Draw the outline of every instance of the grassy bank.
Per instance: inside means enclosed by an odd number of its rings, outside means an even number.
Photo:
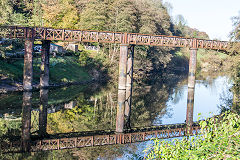
[[[87,69],[81,66],[78,62],[77,58],[68,56],[64,56],[66,57],[62,57],[50,58],[50,83],[57,83],[68,82],[72,83],[73,82],[86,81],[91,79]],[[0,76],[8,79],[12,81],[22,82],[23,72],[23,59],[12,59],[7,61],[5,60],[0,60]],[[35,83],[39,83],[41,59],[39,58],[34,58],[33,63],[33,72],[34,70],[33,78],[33,82]]]
[[[198,49],[197,56],[197,72],[208,72],[212,73],[215,72],[232,72],[232,70],[235,66],[236,63],[237,65],[237,59],[239,59],[239,56],[231,56],[225,53],[220,52],[212,50]],[[185,60],[187,59],[188,61],[189,57],[189,54],[190,52],[188,48],[182,48],[174,54],[177,58],[178,56],[178,61],[187,63],[189,62]]]

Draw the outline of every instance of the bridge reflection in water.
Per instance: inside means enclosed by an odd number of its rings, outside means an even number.
[[[124,131],[120,134],[117,127],[115,131],[103,131],[77,132],[71,133],[53,134],[51,135],[47,133],[47,123],[48,93],[48,89],[40,89],[40,105],[38,109],[32,109],[32,92],[23,92],[22,117],[22,130],[21,139],[17,140],[16,139],[8,143],[1,143],[1,150],[4,152],[22,152],[35,151],[56,150],[65,149],[86,147],[107,145],[120,144],[124,144],[137,142],[148,141],[152,138],[158,138],[163,139],[170,138],[179,137],[198,134],[200,131],[200,127],[196,124],[193,123],[193,105],[188,105],[187,112],[186,123],[182,124],[165,125],[148,127],[138,128],[130,128],[130,108],[128,114],[127,112],[125,118],[127,120],[124,126]],[[120,118],[116,114],[116,122],[124,123],[124,119]],[[129,98],[128,96],[128,102],[130,97],[130,100],[132,95],[131,93]]]
[[[230,43],[222,41],[218,41],[161,35],[146,35],[135,33],[122,33],[118,32],[77,30],[57,29],[33,27],[1,26],[0,29],[0,37],[12,39],[14,38],[21,39],[25,39],[24,69],[23,76],[23,88],[25,92],[23,93],[22,130],[21,143],[17,142],[21,151],[30,151],[58,149],[91,146],[97,145],[116,144],[129,143],[148,140],[152,137],[168,138],[188,135],[189,134],[197,134],[198,127],[193,127],[193,116],[194,96],[195,80],[197,53],[198,48],[202,48],[214,50],[220,50],[226,52],[231,45]],[[102,43],[109,43],[120,44],[118,86],[118,98],[116,118],[116,128],[114,132],[115,133],[98,135],[87,137],[78,136],[74,138],[71,137],[58,139],[39,140],[49,136],[47,133],[47,111],[48,91],[43,89],[40,90],[40,108],[37,110],[32,110],[31,103],[32,88],[33,76],[33,65],[32,61],[33,57],[33,45],[35,40],[42,40],[41,68],[40,79],[40,88],[45,88],[49,87],[49,59],[50,41],[54,40],[59,41],[93,42]],[[131,127],[130,123],[132,96],[132,82],[133,78],[132,73],[133,71],[134,45],[156,46],[175,47],[186,47],[190,49],[189,71],[188,80],[188,99],[186,123],[187,129],[183,124],[173,127],[167,126],[145,131],[137,130],[132,133],[132,129],[126,134],[126,129]],[[30,136],[35,134],[39,137],[34,139]],[[12,147],[3,147],[6,149],[10,149]]]

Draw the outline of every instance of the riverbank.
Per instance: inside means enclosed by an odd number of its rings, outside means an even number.
[[[240,56],[236,55],[230,55],[230,53],[224,53],[212,50],[200,49],[198,49],[197,56],[197,74],[201,72],[202,73],[216,73],[220,72],[231,73],[236,66],[238,62]],[[175,56],[178,57],[178,61],[188,63],[189,55],[190,52],[188,48],[183,48],[181,49],[175,53]]]
[[[65,56],[63,57],[51,57],[49,65],[50,73],[50,78],[49,87],[59,87],[72,85],[79,84],[84,84],[101,81],[105,81],[101,72],[93,68],[84,67],[79,64],[77,58],[73,56]],[[0,60],[0,87],[0,93],[4,93],[18,91],[23,91],[23,85],[22,81],[23,73],[23,58],[15,59],[14,58],[7,60]],[[40,69],[41,62],[40,58],[33,58],[33,89],[39,89]]]
[[[118,62],[110,63],[109,59],[105,57],[102,52],[99,53],[94,51],[84,50],[80,50],[82,52],[70,53],[71,56],[59,56],[50,58],[50,87],[57,87],[66,86],[74,84],[84,84],[92,82],[101,81],[106,81],[108,80],[117,81],[117,73],[118,68],[116,64]],[[232,72],[237,58],[226,54],[215,51],[211,51],[202,49],[199,49],[197,59],[197,75],[206,73],[207,74],[218,74],[219,72],[228,74]],[[147,77],[162,76],[166,73],[181,74],[188,74],[189,49],[183,48],[171,55],[169,62],[161,69],[156,71],[154,69],[147,72],[137,65],[137,61],[134,70],[134,79],[138,84],[150,79]],[[4,93],[16,91],[22,91],[23,63],[23,58],[10,58],[8,59],[1,59],[0,62],[1,69],[0,70],[0,93]],[[33,61],[33,88],[38,90],[39,86],[40,72],[41,59],[35,57]]]
[[[154,145],[148,147],[145,151],[146,155],[145,159],[240,159],[239,152],[239,148],[240,122],[239,115],[235,113],[225,112],[217,118],[214,117],[209,119],[206,121],[201,121],[200,124],[201,128],[201,132],[199,136],[194,136],[181,139],[177,139],[168,141],[163,141],[159,139],[155,139]]]

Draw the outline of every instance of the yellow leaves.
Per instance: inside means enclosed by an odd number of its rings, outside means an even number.
[[[64,118],[64,113],[60,112],[54,112],[56,113],[48,114],[48,122],[49,124],[47,126],[47,131],[49,134],[58,133],[65,133],[73,131],[73,127],[70,124],[67,119]]]
[[[76,28],[75,25],[78,21],[79,17],[78,16],[77,10],[75,6],[71,4],[71,0],[54,0],[42,5],[43,7],[44,12],[43,19],[46,21],[45,26],[49,27],[64,28]]]
[[[66,28],[71,28],[75,29],[76,28],[75,25],[78,21],[78,17],[77,14],[78,14],[76,9],[74,8],[72,8],[72,9],[65,13],[64,17],[62,19],[63,22],[61,27]]]
[[[41,65],[40,69],[42,70],[40,71],[44,71],[44,65]]]
[[[42,5],[44,13],[43,15],[43,19],[46,21],[45,26],[48,27],[52,27],[52,24],[57,23],[55,22],[59,19],[57,18],[59,14],[60,13],[62,8],[58,5],[60,4],[56,4],[52,3],[54,4],[44,4]]]

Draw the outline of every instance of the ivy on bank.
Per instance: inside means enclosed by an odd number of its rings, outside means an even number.
[[[192,159],[196,160],[209,159],[228,159],[235,160],[240,159],[240,116],[235,113],[231,113],[228,111],[221,115],[221,119],[214,117],[208,120],[200,122],[201,130],[201,135],[194,137],[186,137],[180,140],[176,139],[172,141],[165,141],[158,139],[154,139],[154,144],[149,146],[145,151],[146,154],[145,159],[165,159],[169,160],[176,159]]]

